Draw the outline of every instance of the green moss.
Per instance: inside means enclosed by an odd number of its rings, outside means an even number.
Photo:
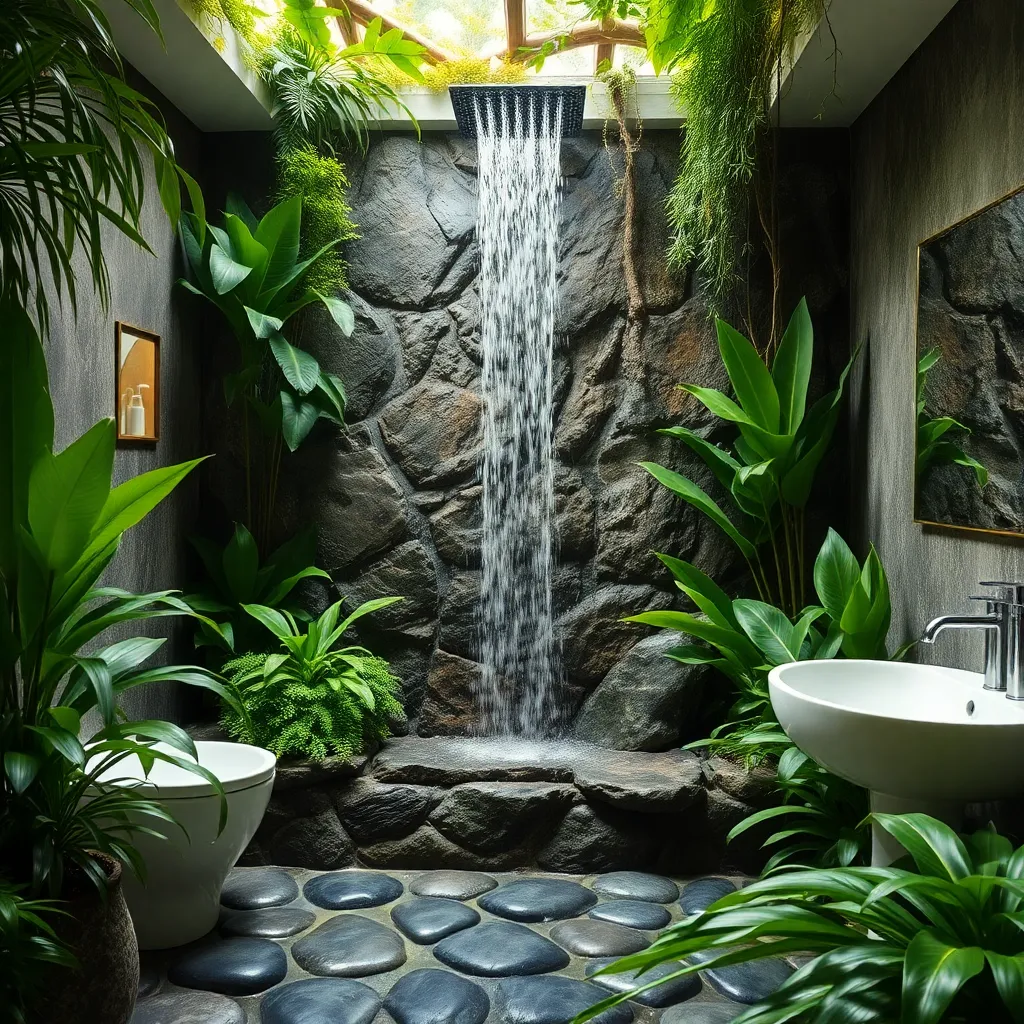
[[[390,733],[389,722],[404,717],[404,711],[397,697],[399,682],[391,673],[387,661],[371,655],[353,657],[360,680],[373,692],[374,706],[372,710],[344,685],[334,686],[338,678],[329,673],[320,673],[308,678],[258,686],[244,679],[247,674],[257,672],[260,681],[267,654],[246,654],[226,664],[222,672],[240,689],[249,717],[248,722],[227,706],[223,709],[222,724],[232,739],[261,746],[280,756],[292,756],[319,761],[333,755],[347,758],[361,753],[370,742],[386,738]]]
[[[277,202],[297,196],[302,198],[302,258],[310,258],[325,245],[335,239],[352,240],[358,237],[357,227],[350,218],[351,209],[345,200],[349,184],[344,167],[335,157],[318,155],[311,147],[282,150],[278,157]],[[329,296],[347,287],[347,263],[337,247],[321,255],[310,269],[306,281],[308,286]]]
[[[421,68],[422,81],[417,81],[397,69],[392,65],[381,62],[375,73],[395,88],[423,85],[436,92],[444,92],[451,84],[512,84],[524,81],[527,76],[524,64],[508,61],[493,62],[487,59],[472,57],[457,57]]]

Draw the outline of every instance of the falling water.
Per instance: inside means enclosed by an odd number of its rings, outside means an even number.
[[[552,567],[553,557],[552,352],[556,295],[557,223],[560,177],[559,156],[563,103],[561,96],[524,90],[475,97],[479,161],[479,219],[482,380],[485,407],[484,426],[482,553],[482,591],[479,614],[483,668],[480,685],[481,731],[487,734],[539,737],[549,734],[557,720],[558,651],[554,636],[552,608]]]

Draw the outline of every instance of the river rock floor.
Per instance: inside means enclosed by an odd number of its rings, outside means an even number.
[[[732,877],[679,881],[652,874],[625,871],[590,876],[438,870],[422,872],[349,869],[330,872],[264,867],[235,869],[223,889],[221,922],[211,935],[179,949],[144,954],[140,996],[131,1024],[563,1024],[613,991],[631,990],[654,979],[654,972],[635,984],[625,973],[589,979],[603,965],[648,946],[663,927],[708,905],[743,880]],[[643,993],[598,1018],[601,1024],[728,1024],[744,1007],[773,991],[793,970],[785,961],[771,960],[691,975]]]

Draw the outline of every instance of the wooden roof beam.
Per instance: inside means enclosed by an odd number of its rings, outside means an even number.
[[[451,59],[453,55],[448,53],[414,30],[378,12],[365,0],[325,0],[326,5],[337,10],[339,19],[348,18],[364,26],[376,18],[380,18],[385,31],[394,28],[400,29],[406,38],[424,47],[426,60],[430,63],[438,63]]]
[[[615,19],[606,19],[600,22],[596,21],[580,22],[568,30],[527,35],[520,46],[514,47],[510,44],[504,55],[506,59],[522,61],[529,59],[530,53],[548,42],[559,42],[558,51],[562,52],[581,47],[595,45],[627,45],[645,47],[646,41],[643,33],[636,21],[622,21]]]

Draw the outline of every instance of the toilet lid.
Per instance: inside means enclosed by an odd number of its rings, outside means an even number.
[[[219,779],[226,793],[237,792],[274,778],[276,761],[275,754],[262,748],[240,743],[217,741],[195,741],[199,763]],[[138,790],[164,799],[191,798],[216,794],[213,785],[200,776],[165,761],[157,760],[146,778],[139,760],[135,755],[130,755],[101,773],[98,780],[107,783],[138,784]],[[180,751],[163,743],[153,744],[154,749],[192,760]]]

